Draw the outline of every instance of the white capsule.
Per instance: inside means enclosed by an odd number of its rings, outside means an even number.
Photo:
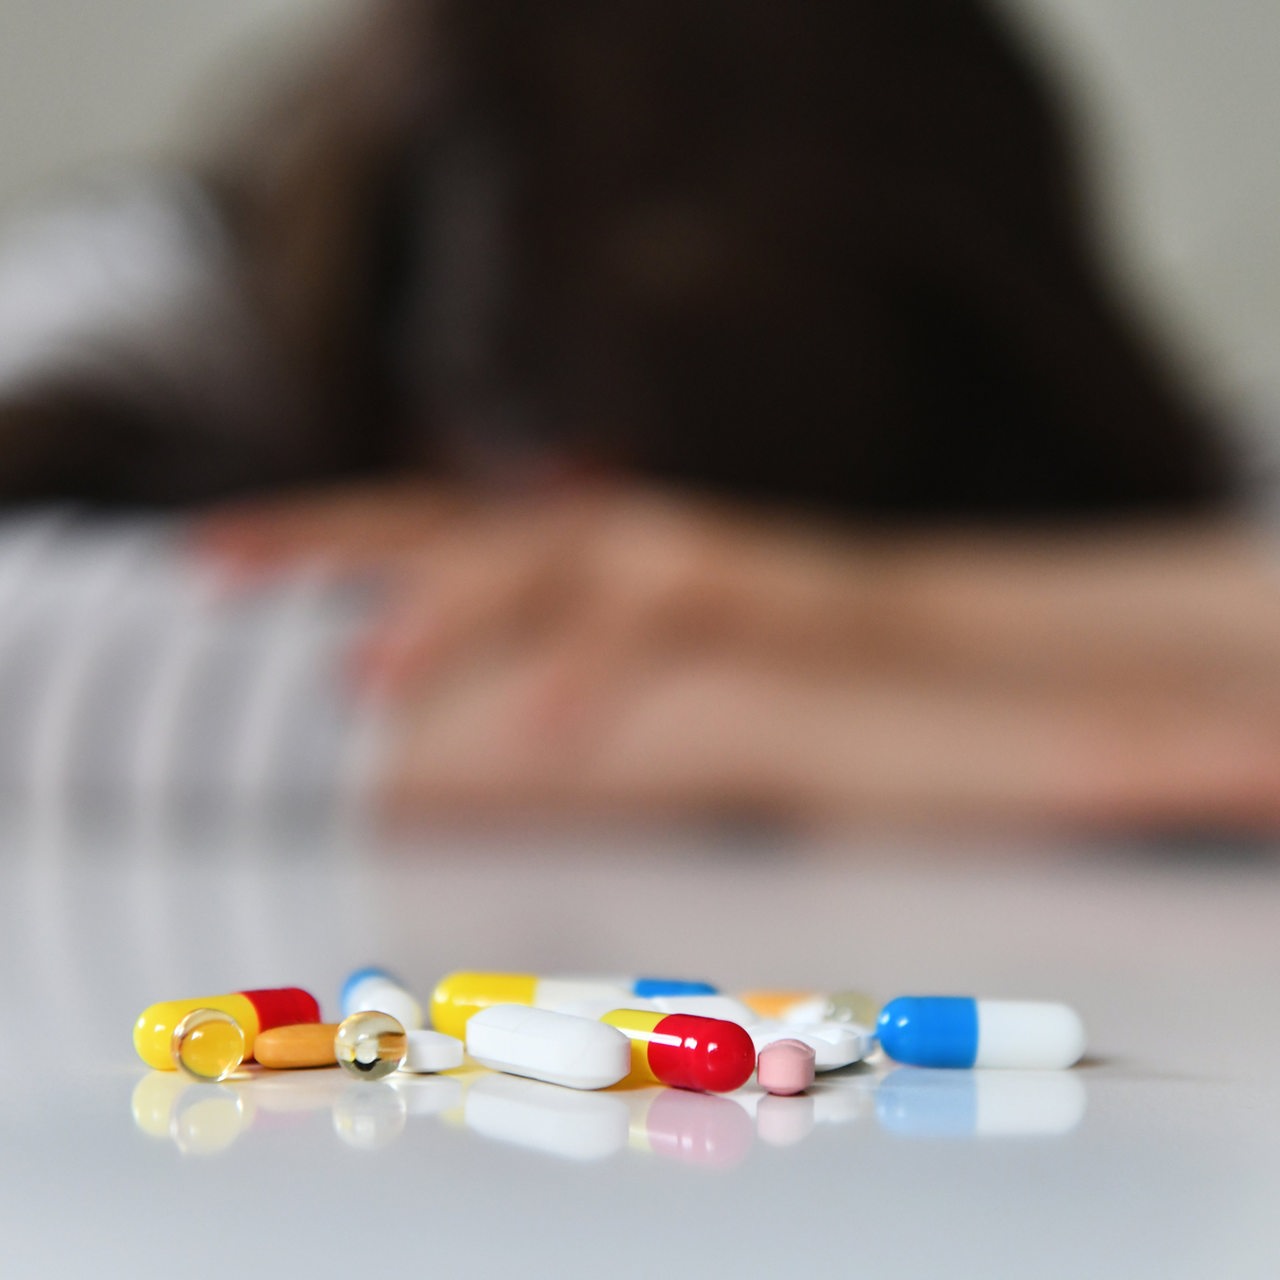
[[[677,994],[673,995],[657,995],[650,997],[653,1006],[662,1013],[699,1016],[728,1021],[744,1027],[760,1021],[759,1016],[744,1003],[732,997],[723,995]]]
[[[354,972],[345,982],[340,996],[340,1008],[344,1019],[355,1012],[384,1012],[395,1018],[407,1031],[422,1028],[425,1022],[421,1004],[401,982],[385,970],[372,967]]]
[[[605,1015],[621,1007],[631,1010],[661,1012],[653,1002],[633,996],[625,996],[620,999],[617,995],[607,999],[603,998],[584,999],[568,1001],[556,1005],[554,1011],[595,1020],[599,1020]]]
[[[631,1042],[622,1032],[606,1023],[522,1005],[494,1005],[471,1016],[466,1023],[466,1052],[480,1064],[494,1070],[578,1089],[600,1089],[617,1083],[629,1074],[631,1067]]]

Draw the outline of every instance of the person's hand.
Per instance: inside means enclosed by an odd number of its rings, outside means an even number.
[[[196,541],[233,581],[269,576],[306,562],[339,574],[379,570],[388,585],[386,605],[353,659],[360,687],[390,696],[443,680],[478,651],[498,645],[535,645],[547,655],[544,707],[586,706],[645,666],[674,654],[786,655],[796,662],[847,662],[854,650],[869,651],[879,642],[876,611],[860,600],[879,572],[872,543],[857,550],[829,530],[648,490],[598,487],[565,489],[525,498],[483,498],[414,486],[316,496],[260,507],[227,509],[204,521]]]
[[[360,680],[390,696],[398,732],[387,788],[401,808],[522,806],[696,812],[720,808],[874,820],[1097,825],[1280,826],[1280,585],[1265,551],[1241,531],[1207,527],[1116,529],[1062,536],[858,534],[636,489],[581,489],[504,502],[402,488],[385,496],[332,497],[219,517],[204,538],[231,562],[248,546],[257,572],[304,558],[351,570],[382,566],[393,584],[386,609],[360,649]]]

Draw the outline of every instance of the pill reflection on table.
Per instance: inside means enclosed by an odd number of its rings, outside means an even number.
[[[623,1150],[627,1145],[630,1115],[626,1104],[620,1097],[604,1093],[573,1091],[539,1081],[494,1073],[475,1080],[465,1095],[464,1116],[466,1127],[479,1135],[574,1161],[602,1160]]]
[[[625,1101],[631,1116],[630,1135],[632,1148],[682,1163],[711,1170],[726,1170],[739,1166],[747,1157],[755,1141],[755,1124],[752,1111],[739,1104],[739,1095],[721,1096],[669,1088],[621,1091],[617,1096]]]
[[[461,1079],[445,1075],[408,1075],[398,1073],[388,1079],[388,1084],[395,1089],[405,1101],[407,1113],[410,1117],[430,1117],[439,1116],[461,1107],[466,1087]]]
[[[1087,1109],[1087,1090],[1081,1074],[1058,1071],[976,1070],[963,1072],[903,1066],[885,1076],[876,1090],[876,1117],[883,1129],[902,1136],[937,1138],[1051,1137],[1066,1135],[1078,1127]]]
[[[761,1097],[756,1112],[756,1133],[760,1140],[773,1147],[793,1146],[803,1141],[812,1133],[816,1125],[815,1100],[807,1094],[789,1095],[767,1094]]]
[[[263,1072],[235,1084],[237,1091],[256,1108],[256,1128],[291,1127],[318,1111],[328,1115],[336,1132],[352,1145],[368,1147],[386,1144],[379,1135],[390,1133],[392,1137],[401,1130],[399,1107],[387,1101],[379,1089],[367,1087],[365,1083],[353,1084],[349,1077],[339,1072]],[[384,1081],[402,1099],[404,1116],[438,1116],[460,1103],[463,1084],[451,1077],[402,1076],[397,1073]],[[361,1092],[369,1094],[368,1103],[360,1103]]]
[[[150,1137],[171,1140],[184,1155],[214,1155],[226,1150],[254,1123],[254,1106],[234,1088],[226,1086],[204,1087],[173,1073],[149,1072],[136,1085],[131,1096],[131,1111],[136,1128]]]
[[[230,1085],[245,1102],[253,1108],[255,1135],[292,1132],[323,1122],[323,1118],[328,1117],[337,1098],[350,1084],[349,1079],[338,1071],[298,1072],[262,1071],[237,1079]]]
[[[334,1131],[346,1145],[363,1150],[380,1150],[397,1141],[405,1131],[408,1115],[408,1108],[404,1096],[386,1080],[372,1082],[348,1083],[333,1102],[332,1117]]]
[[[868,1071],[866,1076],[830,1078],[818,1080],[808,1093],[814,1100],[816,1124],[837,1125],[854,1123],[868,1117],[874,1109],[874,1097],[876,1078]]]

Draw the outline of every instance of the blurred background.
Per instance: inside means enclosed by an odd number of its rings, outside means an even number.
[[[1280,167],[1275,160],[1275,140],[1280,134],[1280,83],[1274,73],[1274,52],[1280,45],[1280,7],[1267,0],[1223,0],[1211,6],[1195,0],[998,0],[1072,95],[1094,177],[1106,244],[1134,299],[1181,354],[1206,391],[1248,428],[1280,420],[1280,236]],[[174,3],[170,0],[0,0],[0,217],[95,160],[181,153],[215,135],[276,60],[299,59],[354,0],[220,0],[215,4]]]
[[[183,546],[167,526],[72,528],[55,515],[0,530],[10,570],[0,576],[0,639],[12,658],[0,683],[0,724],[31,723],[35,746],[0,751],[0,793],[44,795],[55,810],[70,791],[116,792],[124,756],[114,730],[85,727],[118,723],[121,703],[139,707],[139,746],[126,782],[144,797],[191,789],[221,762],[229,773],[214,793],[269,793],[289,781],[302,794],[336,794],[370,771],[374,747],[341,745],[351,736],[338,686],[365,601],[334,598],[306,580],[290,594],[213,609],[206,584],[189,581]],[[1249,444],[1251,472],[1275,480],[1280,455],[1280,168],[1273,160],[1280,129],[1280,91],[1271,64],[1280,40],[1280,7],[1262,0],[1225,0],[1211,10],[1190,0],[993,0],[1061,92],[1085,157],[1104,257],[1146,325],[1175,355],[1187,378]],[[93,168],[132,161],[198,160],[223,145],[273,86],[324,44],[361,0],[221,0],[215,6],[152,0],[0,0],[0,225],[74,187]],[[1200,589],[1215,582],[1212,566],[1184,589],[1172,573],[1173,626],[1155,627],[1154,653],[1180,624],[1213,612],[1239,624],[1243,647],[1207,645],[1206,688],[1232,687],[1221,748],[1212,735],[1217,718],[1183,728],[1188,742],[1205,743],[1197,775],[1250,773],[1239,761],[1260,760],[1253,792],[1269,814],[1280,753],[1260,689],[1271,699],[1280,602],[1274,603],[1271,544],[1225,605]],[[975,653],[985,655],[1000,613],[984,613],[986,588],[1019,578],[1018,562],[999,561],[974,587],[974,619],[959,618],[960,650],[972,621]],[[1127,574],[1123,554],[1094,599],[1138,600],[1156,570]],[[1060,655],[1074,649],[1052,625],[1012,648],[1042,651],[1052,685]],[[1140,600],[1134,636],[1127,615],[1113,628],[1117,655],[1150,641]],[[1115,757],[1153,758],[1158,731],[1143,737],[1145,708],[1135,738],[1118,736]],[[1175,673],[1153,707],[1181,714],[1190,697]],[[270,398],[254,394],[245,437],[277,419]],[[213,670],[258,671],[229,677],[245,714],[234,722]],[[140,688],[158,672],[169,673],[146,698],[122,695],[130,662]],[[232,384],[212,358],[192,398]],[[1014,728],[1030,741],[1049,738],[1020,706]],[[19,308],[0,359],[33,327]],[[245,325],[227,324],[256,358],[265,349]],[[992,650],[995,687],[1017,665]],[[141,635],[170,657],[159,664],[132,643]],[[1093,366],[1067,349],[1064,360],[1086,382]],[[1072,596],[1067,571],[1064,617],[1091,613]],[[51,560],[67,567],[58,584],[40,594]],[[981,683],[962,663],[956,684],[966,696]],[[1176,545],[1154,566],[1196,561]],[[169,269],[182,265],[192,242],[178,237]],[[1137,470],[1158,475],[1162,456],[1153,449]],[[167,330],[159,306],[144,337]],[[215,244],[205,265],[213,276],[223,267]],[[107,273],[111,304],[128,293]],[[948,586],[955,566],[943,559],[937,577]],[[111,270],[124,257],[104,241]],[[1032,590],[1027,616],[1044,612]]]

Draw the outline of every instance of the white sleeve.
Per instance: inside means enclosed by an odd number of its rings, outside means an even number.
[[[286,438],[287,424],[297,420],[284,377],[268,350],[247,293],[235,247],[213,201],[198,181],[180,172],[135,170],[99,175],[68,200],[22,217],[0,232],[0,404],[69,391],[98,398],[125,413],[135,408],[155,430],[198,433],[206,446],[275,458],[301,446]]]

